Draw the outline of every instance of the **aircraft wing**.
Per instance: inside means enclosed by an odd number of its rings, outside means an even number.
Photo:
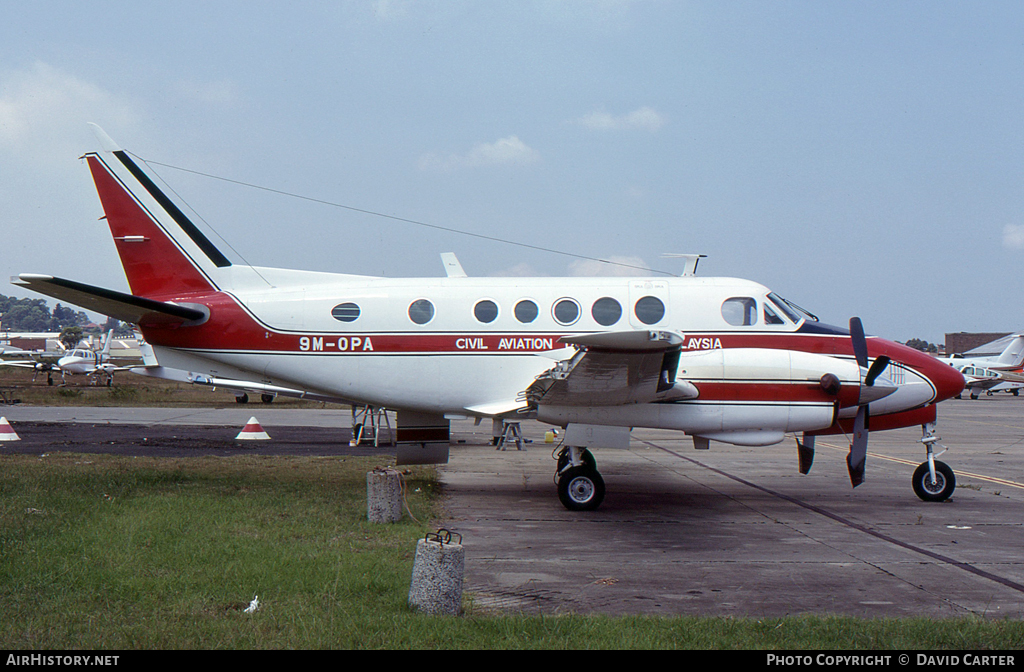
[[[22,368],[36,368],[37,364],[33,361],[21,360],[19,361],[4,361],[0,362],[0,366],[10,366]]]
[[[683,337],[672,332],[658,331],[627,331],[564,337],[559,341],[580,348],[572,358],[561,362],[537,378],[526,391],[526,398],[532,404],[538,403],[569,406],[608,406],[696,398],[699,392],[691,383],[675,380]]]
[[[27,288],[37,292],[125,322],[137,324],[180,324],[204,319],[208,314],[199,309],[167,302],[162,302],[52,276],[32,274],[22,274],[11,280],[12,284]]]

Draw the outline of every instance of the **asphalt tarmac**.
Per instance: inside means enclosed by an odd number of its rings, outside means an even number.
[[[956,471],[957,490],[947,503],[924,503],[911,492],[910,476],[925,456],[918,428],[870,434],[866,482],[853,490],[844,464],[848,445],[842,436],[820,439],[810,475],[799,475],[794,441],[767,448],[743,448],[712,442],[710,451],[696,451],[690,439],[668,431],[634,430],[630,450],[594,450],[608,493],[599,511],[571,513],[560,505],[553,480],[552,446],[544,444],[545,425],[523,422],[527,450],[498,451],[489,445],[490,423],[453,422],[452,460],[440,470],[447,494],[445,518],[438,524],[461,534],[466,551],[466,590],[479,609],[533,613],[681,614],[768,618],[797,614],[948,618],[968,615],[1020,619],[1024,612],[1024,400],[1007,395],[944,402],[939,408],[939,434],[950,451],[939,458]],[[63,450],[141,454],[238,454],[235,436],[250,415],[256,415],[274,439],[243,450],[265,454],[372,454],[374,449],[348,447],[350,415],[344,410],[289,410],[258,407],[225,410],[1,407],[23,441],[0,444],[0,453]]]

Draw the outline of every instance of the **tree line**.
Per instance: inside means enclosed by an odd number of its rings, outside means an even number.
[[[70,328],[84,329],[90,322],[88,315],[83,311],[68,307],[58,303],[51,310],[44,299],[21,299],[0,294],[0,330],[12,332],[60,332]],[[104,333],[113,328],[116,336],[132,336],[132,325],[110,318],[97,330]]]

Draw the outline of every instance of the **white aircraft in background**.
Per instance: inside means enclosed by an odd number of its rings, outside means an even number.
[[[1024,376],[1018,374],[990,369],[974,364],[957,364],[953,366],[965,377],[965,388],[969,392],[971,399],[977,399],[983,391],[989,394],[997,390],[1005,390],[1017,395],[1017,391],[1024,385]]]
[[[938,359],[961,371],[965,377],[966,385],[972,399],[977,399],[981,392],[1007,391],[1017,396],[1024,385],[1024,334],[1011,334],[961,354],[955,354]]]
[[[0,362],[0,366],[9,366],[23,368],[32,368],[36,373],[47,372],[48,384],[53,384],[52,376],[54,372],[59,372],[63,379],[66,374],[91,376],[97,382],[100,376],[106,376],[106,385],[111,385],[114,372],[128,370],[132,367],[115,365],[111,360],[110,351],[113,330],[109,330],[101,342],[102,346],[98,349],[80,346],[61,352],[35,353],[23,351],[25,358],[12,361]]]
[[[83,375],[90,376],[97,382],[101,376],[106,376],[106,385],[111,386],[114,372],[131,370],[132,366],[119,366],[113,363],[110,354],[110,349],[113,338],[113,332],[111,328],[105,336],[99,349],[82,348],[76,347],[59,359],[56,364],[62,374]]]
[[[570,510],[594,510],[603,500],[606,488],[589,447],[626,448],[631,427],[674,429],[692,436],[696,448],[708,449],[712,440],[747,446],[769,446],[796,432],[800,472],[810,470],[817,434],[845,434],[853,437],[847,461],[853,487],[864,481],[868,431],[920,425],[927,459],[913,475],[914,491],[924,500],[948,499],[956,483],[953,473],[934,453],[937,402],[960,394],[965,380],[957,370],[912,348],[865,334],[859,318],[851,318],[849,330],[828,326],[758,283],[735,278],[681,277],[476,278],[454,270],[443,278],[386,278],[238,265],[229,260],[107,135],[95,126],[103,151],[85,155],[131,290],[128,294],[47,275],[21,274],[15,284],[136,325],[167,370],[304,391],[377,408],[396,409],[399,463],[447,461],[450,418],[491,419],[495,424],[529,418],[565,427],[556,469],[559,499]]]
[[[936,359],[952,366],[970,364],[1000,371],[1006,371],[1018,373],[1024,370],[1024,334],[1011,334],[962,354],[955,354]],[[987,352],[995,354],[974,354],[980,352]]]

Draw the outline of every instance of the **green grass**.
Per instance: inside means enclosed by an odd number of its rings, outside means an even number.
[[[47,456],[0,456],[0,647],[9,649],[386,648],[532,648],[941,649],[1018,649],[1024,646],[1024,626],[1019,622],[970,619],[944,621],[813,618],[766,619],[563,616],[492,616],[473,611],[470,597],[463,617],[433,617],[412,612],[406,605],[416,540],[437,527],[440,503],[433,470],[421,469],[407,476],[410,508],[421,524],[407,517],[392,526],[366,522],[366,474],[380,459],[257,457],[159,459],[53,453]],[[262,609],[251,615],[242,611],[258,593]]]

